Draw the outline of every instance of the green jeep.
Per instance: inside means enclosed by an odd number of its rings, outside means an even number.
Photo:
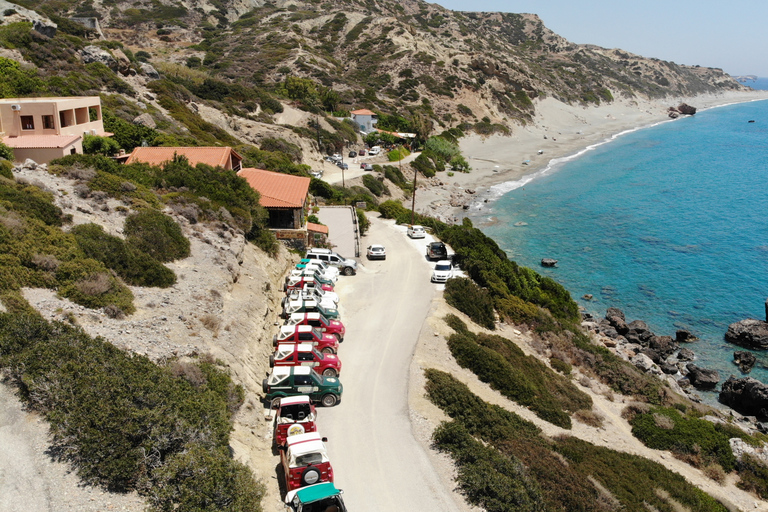
[[[343,389],[341,382],[336,377],[325,377],[318,374],[313,368],[306,366],[299,366],[293,367],[283,366],[273,368],[269,377],[263,380],[263,390],[266,400],[270,402],[273,408],[279,404],[280,399],[287,396],[308,395],[311,401],[320,403],[326,407],[334,406],[340,402]]]
[[[326,482],[305,487],[288,492],[285,502],[287,511],[294,512],[325,512],[331,510],[335,512],[347,512],[341,495],[342,491],[336,488],[334,484],[330,482]]]

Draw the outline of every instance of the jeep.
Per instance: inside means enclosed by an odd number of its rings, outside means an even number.
[[[307,395],[312,402],[319,403],[326,407],[332,407],[340,402],[343,390],[341,382],[336,377],[323,377],[309,367],[299,366],[295,367],[276,367],[272,369],[272,373],[262,383],[265,400],[271,402],[273,409],[279,405],[279,399],[289,396]]]

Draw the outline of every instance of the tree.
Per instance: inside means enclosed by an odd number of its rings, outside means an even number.
[[[294,76],[287,76],[285,82],[284,86],[287,95],[290,99],[304,101],[309,103],[315,100],[317,96],[317,89],[314,81],[308,78],[302,78]]]
[[[324,89],[321,94],[321,101],[326,111],[331,112],[335,111],[338,105],[340,98],[338,92],[329,87]]]
[[[0,141],[0,159],[5,159],[11,162],[15,160],[14,154],[12,149]]]
[[[106,156],[112,156],[118,153],[120,147],[118,142],[112,138],[86,134],[83,139],[83,150],[85,154],[98,154]]]

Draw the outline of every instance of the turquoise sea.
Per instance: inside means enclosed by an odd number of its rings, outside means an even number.
[[[674,336],[676,328],[687,328],[701,339],[690,347],[697,355],[697,365],[719,370],[722,382],[739,371],[732,362],[733,351],[741,349],[725,343],[723,337],[730,323],[749,317],[765,319],[764,301],[768,298],[768,101],[756,101],[698,111],[697,115],[622,134],[572,157],[552,162],[546,170],[523,180],[494,187],[498,199],[470,211],[471,220],[506,251],[512,259],[562,283],[580,305],[600,318],[611,305],[622,309],[629,320],[642,319],[658,334]],[[768,354],[756,353],[759,361],[750,375],[768,383]],[[539,263],[542,257],[558,259],[558,268],[542,268]],[[748,84],[754,88],[768,88],[768,78]],[[715,392],[703,395],[708,402],[716,401]],[[591,301],[581,298],[586,294],[594,295]]]

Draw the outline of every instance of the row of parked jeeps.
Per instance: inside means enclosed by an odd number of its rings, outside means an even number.
[[[274,441],[279,451],[287,491],[285,502],[287,510],[295,512],[346,512],[341,490],[335,488],[333,471],[325,446],[326,439],[317,432],[315,403],[328,407],[340,404],[343,388],[338,378],[342,367],[338,354],[339,343],[344,340],[345,328],[339,317],[338,307],[339,297],[333,290],[339,274],[352,275],[357,271],[357,262],[343,257],[327,249],[311,249],[285,279],[281,316],[285,321],[272,340],[276,350],[270,357],[271,374],[263,382],[264,397],[275,412]]]

